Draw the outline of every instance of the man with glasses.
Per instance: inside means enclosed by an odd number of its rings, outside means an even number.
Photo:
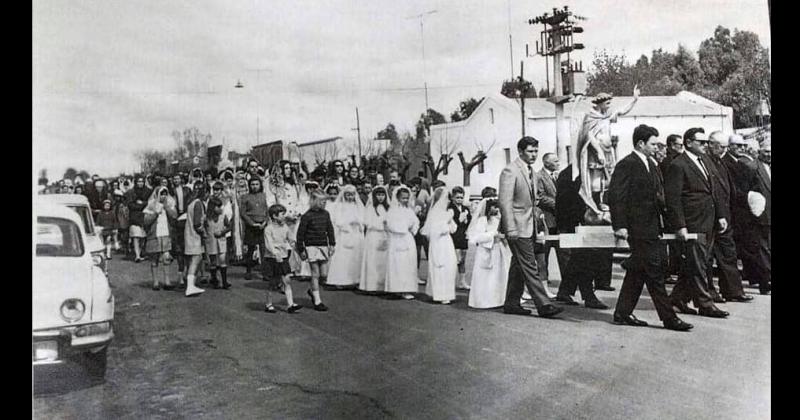
[[[711,164],[706,156],[708,140],[702,128],[691,128],[684,133],[685,152],[674,159],[667,169],[664,184],[664,189],[669,225],[678,238],[684,260],[678,280],[670,296],[673,305],[679,312],[717,318],[725,318],[730,314],[716,307],[708,288],[707,269],[715,234],[724,232],[728,227],[728,223],[717,200],[711,173],[708,168]],[[697,239],[689,240],[687,236],[689,232],[700,234]],[[699,310],[695,311],[687,305],[690,299]]]
[[[749,208],[747,202],[748,184],[754,175],[753,170],[755,161],[748,153],[748,142],[740,135],[734,134],[729,137],[729,146],[727,152],[722,158],[723,162],[727,167],[733,182],[733,191],[732,214],[734,225],[734,238],[738,255],[742,262],[743,270],[743,278],[748,280],[751,287],[759,284],[756,274],[754,256],[752,249],[748,244],[752,242],[749,223],[751,219]]]
[[[245,280],[252,280],[252,275],[253,257],[256,247],[259,247],[259,255],[263,255],[265,249],[263,231],[266,226],[268,217],[267,211],[268,207],[267,199],[263,189],[263,185],[261,179],[257,177],[252,177],[249,181],[249,193],[241,197],[239,205],[242,220],[244,223],[244,243],[247,247],[245,258],[246,269]]]
[[[712,259],[716,259],[719,273],[719,285],[720,291],[718,295],[712,281],[712,264],[709,260],[708,286],[714,301],[720,303],[727,301],[747,302],[754,298],[745,294],[740,273],[737,264],[737,252],[734,240],[734,230],[733,223],[729,223],[728,229],[716,235],[711,252]],[[732,220],[732,203],[734,199],[734,184],[731,176],[723,160],[729,145],[729,137],[720,131],[713,131],[709,138],[709,152],[708,156],[711,164],[707,168],[713,173],[714,187],[722,213],[727,220]]]

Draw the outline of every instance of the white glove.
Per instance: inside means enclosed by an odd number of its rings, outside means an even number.
[[[759,217],[761,216],[765,209],[766,201],[763,195],[759,193],[754,191],[749,191],[747,197],[747,201],[751,212],[754,216]]]

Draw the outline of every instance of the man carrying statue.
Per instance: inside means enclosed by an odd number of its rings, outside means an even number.
[[[616,160],[616,149],[612,143],[611,124],[616,122],[619,116],[623,116],[630,112],[638,100],[640,91],[636,85],[633,92],[633,100],[621,110],[611,110],[611,103],[613,96],[607,93],[600,93],[592,101],[594,109],[585,115],[577,141],[572,148],[574,155],[572,161],[578,163],[577,170],[573,172],[573,179],[581,178],[579,194],[588,207],[584,217],[586,225],[606,225],[611,224],[610,213],[605,197]]]
[[[609,186],[616,159],[616,145],[611,136],[611,125],[617,118],[630,112],[638,100],[639,90],[637,85],[633,93],[633,101],[621,110],[611,110],[612,95],[605,93],[598,94],[592,101],[595,108],[584,116],[579,135],[573,139],[571,164],[562,172],[557,181],[556,215],[559,233],[574,234],[578,225],[611,225],[611,218],[605,194]],[[604,309],[608,307],[597,298],[595,290],[612,291],[616,289],[611,286],[613,263],[613,248],[574,248],[562,250],[562,254],[569,255],[568,262],[562,269],[562,280],[555,300],[565,305],[579,305],[572,298],[578,288],[587,308]]]

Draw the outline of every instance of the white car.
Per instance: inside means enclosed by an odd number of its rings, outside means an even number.
[[[92,211],[87,197],[80,194],[46,194],[37,196],[39,200],[68,207],[80,216],[82,226],[87,238],[87,246],[92,255],[102,259],[102,269],[107,272],[107,263],[105,260],[105,247],[99,232],[95,225]]]
[[[107,277],[100,265],[102,260],[90,254],[88,237],[83,228],[83,220],[74,211],[62,206],[39,202],[36,207],[36,253],[33,264],[33,352],[34,374],[45,371],[44,367],[56,367],[68,361],[82,364],[93,379],[101,379],[105,376],[107,348],[113,337],[114,299]]]

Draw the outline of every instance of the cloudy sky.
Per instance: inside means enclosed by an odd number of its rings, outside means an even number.
[[[390,121],[401,129],[410,129],[425,106],[423,80],[428,80],[430,106],[449,116],[461,100],[499,90],[502,80],[511,76],[508,34],[513,36],[514,73],[519,74],[519,61],[525,59],[525,74],[538,87],[544,85],[544,60],[540,57],[525,58],[525,44],[538,40],[541,25],[527,25],[527,19],[565,4],[588,20],[582,23],[586,31],[575,38],[588,48],[575,56],[588,64],[595,49],[605,48],[634,58],[660,47],[673,51],[680,42],[693,50],[719,25],[756,32],[764,46],[771,47],[767,0],[586,0],[549,2],[526,0],[325,0],[263,1],[183,0],[34,0],[33,5],[33,136],[34,170],[46,168],[52,181],[70,166],[109,176],[136,168],[135,151],[148,148],[168,148],[172,143],[170,132],[194,126],[213,135],[216,143],[224,139],[227,147],[243,151],[256,143],[257,119],[262,142],[280,139],[306,141],[334,136],[355,137],[355,106],[359,107],[363,138],[372,137]],[[434,10],[424,21],[425,62],[423,67],[420,20],[411,16]],[[237,79],[246,87],[234,89]]]

